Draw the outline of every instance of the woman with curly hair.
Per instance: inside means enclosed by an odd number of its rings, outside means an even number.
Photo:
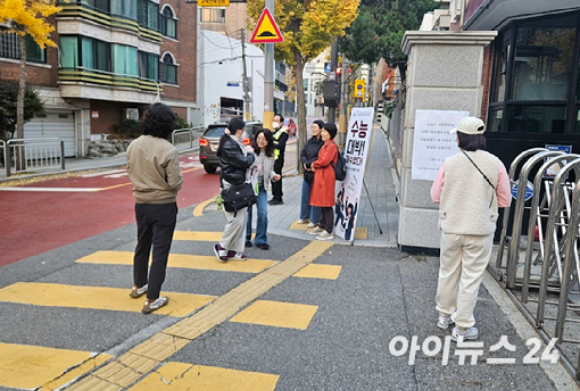
[[[274,173],[274,141],[272,133],[269,129],[261,129],[255,136],[251,145],[257,158],[252,167],[252,175],[257,181],[258,192],[256,205],[258,213],[255,242],[256,246],[261,249],[266,250],[270,249],[267,240],[267,227],[268,223],[267,214],[267,209],[268,203],[267,196],[267,192],[272,192],[272,181],[280,181],[281,175]],[[248,218],[246,238],[246,247],[252,247],[251,237],[252,229],[252,207],[248,207]]]
[[[136,299],[147,293],[147,298],[142,309],[143,313],[148,314],[168,304],[168,297],[160,297],[160,290],[166,275],[166,267],[176,223],[177,210],[176,196],[182,185],[183,180],[180,169],[178,151],[167,139],[175,127],[176,118],[171,108],[161,103],[155,103],[148,109],[143,122],[143,135],[132,142],[127,150],[127,171],[133,186],[133,194],[135,198],[135,208],[138,236],[138,242],[135,250],[133,264],[133,286],[130,296]],[[148,271],[149,260],[152,246],[152,262]]]

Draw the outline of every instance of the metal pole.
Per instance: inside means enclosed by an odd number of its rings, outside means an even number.
[[[339,147],[340,151],[344,151],[346,141],[346,137],[348,122],[348,78],[349,74],[348,69],[348,60],[344,56],[342,61],[341,82],[341,98],[340,105],[339,128]]]
[[[274,100],[273,96],[274,84],[274,43],[267,43],[264,45],[265,59],[264,98],[264,108],[263,123],[265,128],[271,128],[274,115]],[[272,15],[274,15],[275,1],[273,0],[266,0],[265,5]]]
[[[331,66],[330,64],[331,71],[330,76],[330,80],[336,80],[336,68],[338,64],[338,39],[336,39],[332,42],[331,49]],[[336,107],[329,107],[328,116],[328,122],[334,123],[336,115]]]
[[[64,171],[65,167],[65,153],[64,142],[62,139],[60,142],[60,151],[61,167]]]
[[[201,35],[200,21],[201,19],[201,7],[198,6],[196,16],[196,27],[197,33],[196,37],[197,41],[197,65],[198,65],[196,85],[197,95],[197,101],[199,113],[198,124],[205,128],[205,108],[204,95],[205,91],[204,84],[204,70],[205,66],[204,62],[205,57],[204,53],[205,47],[205,36]]]
[[[245,29],[243,28],[241,29],[242,53],[243,75],[243,82],[244,104],[244,120],[249,122],[250,117],[249,106],[248,83],[247,71],[246,58],[245,50],[246,46],[245,41]]]

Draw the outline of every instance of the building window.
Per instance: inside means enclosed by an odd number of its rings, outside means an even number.
[[[138,21],[140,25],[148,28],[157,32],[159,28],[159,4],[151,2],[147,0],[138,0]]]
[[[580,12],[561,15],[528,19],[514,22],[502,31],[496,42],[493,80],[491,82],[488,125],[490,131],[502,132],[558,134],[578,132],[577,119],[574,115],[580,101],[580,85],[575,84],[573,75],[579,72],[579,62],[580,54],[577,50],[578,28],[580,24]]]
[[[88,6],[96,10],[101,11],[108,14],[110,11],[110,1],[108,0],[77,0],[76,3],[80,3],[80,4]],[[67,4],[67,2],[63,0],[59,0],[59,4],[63,4],[61,5]],[[71,3],[75,3],[75,1],[69,1],[69,5]]]
[[[144,52],[139,51],[139,75],[141,78],[156,82],[158,80],[159,70],[159,56],[156,54]]]
[[[87,69],[97,70],[105,72],[109,72],[111,68],[110,63],[110,44],[106,42],[97,40],[82,36],[81,57],[81,66]]]
[[[124,45],[116,44],[111,44],[112,62],[112,72],[119,75],[130,76],[138,76],[138,50],[136,47],[132,47]]]
[[[163,56],[163,58],[159,68],[159,78],[161,82],[169,84],[177,84],[176,76],[177,72],[177,67],[172,56],[168,53]]]
[[[137,15],[137,0],[110,0],[110,4],[111,14],[124,17],[133,20],[138,20]]]
[[[576,36],[576,15],[564,18],[556,18],[526,23],[517,28],[515,48],[514,75],[510,99],[515,100],[566,100],[572,72],[574,47]]]
[[[203,23],[221,23],[221,24],[225,23],[225,9],[211,8],[203,8],[201,10],[200,21]]]
[[[162,12],[160,16],[160,32],[165,36],[173,38],[177,38],[176,33],[177,29],[176,27],[177,21],[175,20],[175,16],[173,10],[167,5],[165,5]]]
[[[20,59],[20,43],[17,35],[13,33],[6,33],[7,28],[0,27],[0,57],[15,59]],[[29,35],[25,36],[26,54],[26,61],[31,62],[46,63],[46,49],[41,49]]]

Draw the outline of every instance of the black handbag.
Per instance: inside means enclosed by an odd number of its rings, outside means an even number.
[[[245,182],[239,185],[235,185],[226,190],[222,190],[222,194],[223,204],[226,211],[234,213],[234,218],[237,214],[237,211],[243,208],[253,206],[256,202],[256,195],[252,186],[249,182]]]

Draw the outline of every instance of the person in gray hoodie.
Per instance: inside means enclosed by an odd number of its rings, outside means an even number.
[[[143,135],[132,142],[127,150],[127,171],[133,186],[138,239],[133,262],[133,286],[130,296],[137,299],[147,293],[147,298],[142,309],[143,313],[148,314],[168,304],[168,297],[160,297],[160,290],[166,276],[166,268],[176,223],[177,210],[176,197],[182,185],[183,180],[180,169],[178,150],[167,140],[175,126],[176,117],[171,108],[161,103],[155,103],[148,109],[143,122]],[[152,247],[152,264],[147,270]]]

